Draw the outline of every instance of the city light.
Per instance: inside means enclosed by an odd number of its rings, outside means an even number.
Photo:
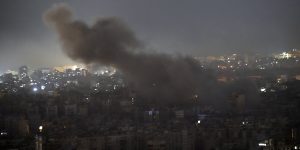
[[[1,132],[1,134],[0,135],[3,136],[7,135],[7,132]]]
[[[37,92],[38,90],[38,88],[34,87],[33,90],[33,92]]]
[[[199,120],[198,119],[197,124],[200,124],[201,122],[201,120]]]
[[[268,145],[265,143],[259,143],[258,146],[262,147],[266,147]]]
[[[266,92],[266,88],[263,87],[259,90],[262,92]]]

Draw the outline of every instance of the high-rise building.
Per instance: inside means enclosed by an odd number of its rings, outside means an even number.
[[[22,79],[28,76],[28,67],[26,66],[21,66],[19,69],[19,75],[20,79]]]
[[[86,69],[82,69],[81,71],[81,75],[85,77],[87,76],[88,72],[88,70]]]
[[[30,79],[28,73],[28,67],[26,66],[21,66],[19,69],[19,79],[24,83],[29,83],[30,81]]]

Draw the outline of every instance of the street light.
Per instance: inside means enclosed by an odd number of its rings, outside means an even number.
[[[41,133],[43,129],[43,126],[39,126],[39,128],[38,128]]]

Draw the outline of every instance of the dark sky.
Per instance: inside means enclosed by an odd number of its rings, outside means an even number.
[[[225,54],[234,52],[261,53],[266,53],[294,48],[300,48],[300,0],[200,0],[89,0],[68,0],[64,1],[54,0],[1,0],[0,5],[0,73],[8,69],[14,69],[23,64],[33,67],[45,67],[74,63],[62,53],[60,49],[59,43],[54,31],[45,26],[42,19],[43,12],[57,2],[66,2],[73,8],[76,18],[83,20],[91,24],[98,18],[109,16],[116,16],[122,18],[135,32],[137,36],[149,47],[164,53],[177,53],[194,55],[199,56]]]

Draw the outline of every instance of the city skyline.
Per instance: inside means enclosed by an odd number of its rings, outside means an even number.
[[[190,0],[186,1],[174,0],[153,0],[149,1],[133,0],[25,0],[2,0],[0,7],[0,149],[71,150],[228,150],[275,150],[300,149],[300,8],[300,0]]]

